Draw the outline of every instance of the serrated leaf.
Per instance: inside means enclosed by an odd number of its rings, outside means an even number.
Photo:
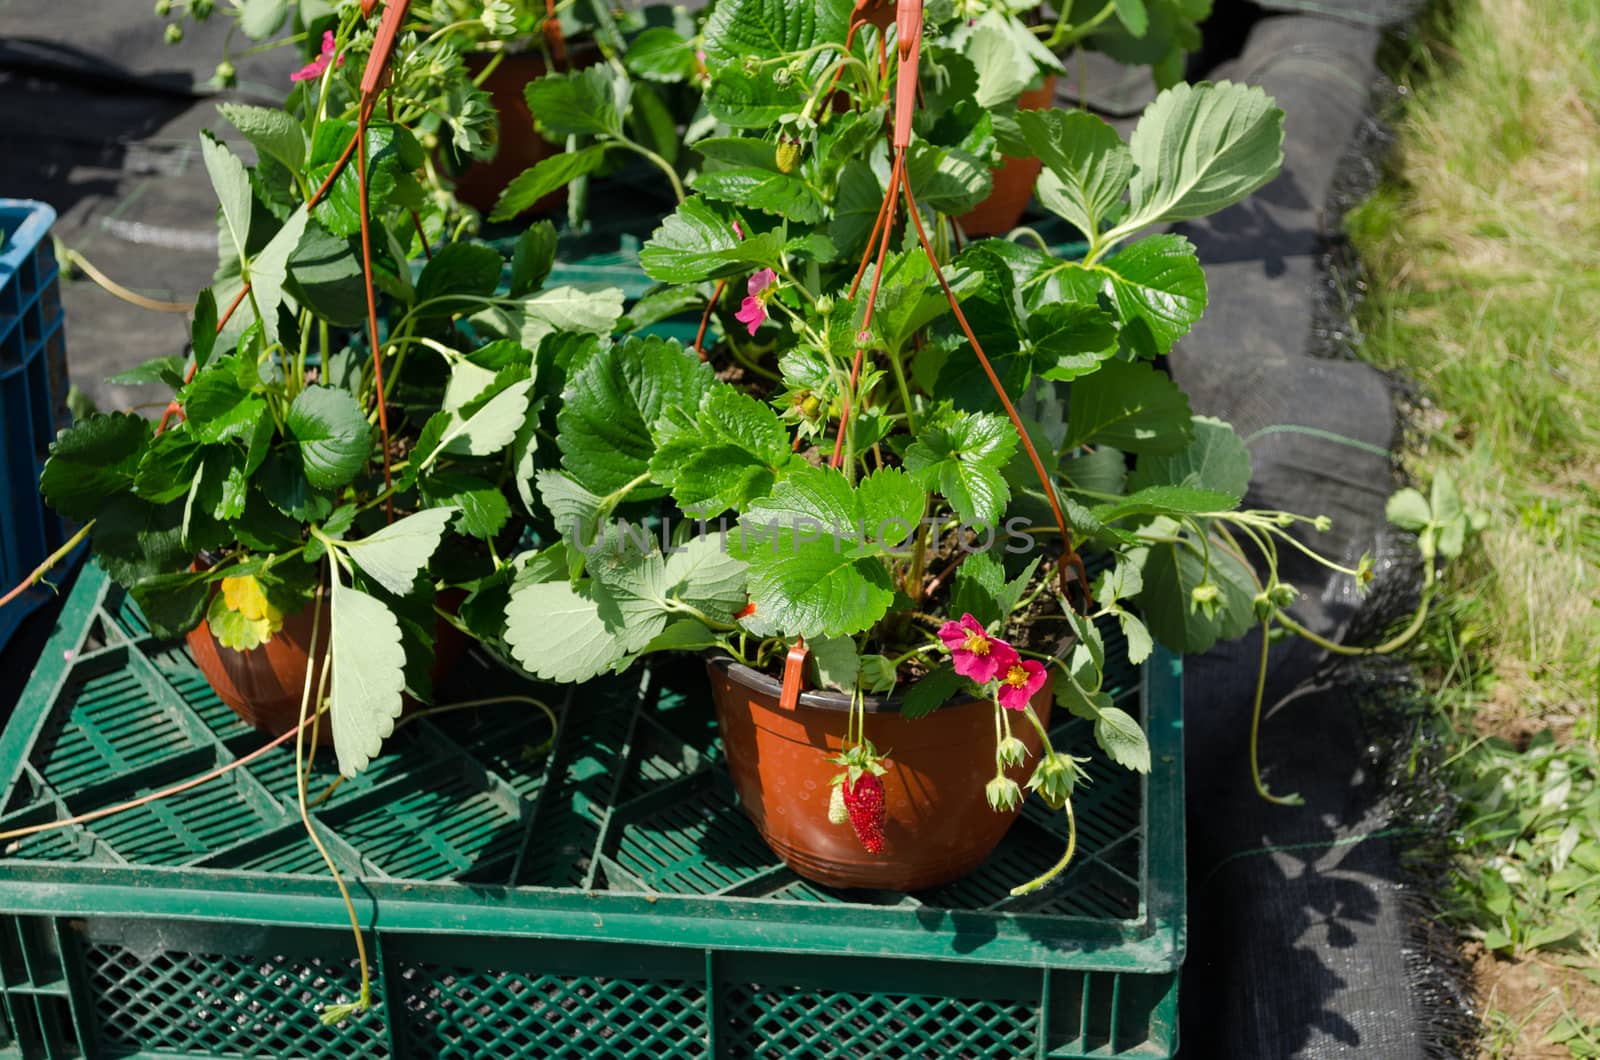
[[[1117,16],[1129,32],[1136,37],[1144,37],[1149,27],[1149,15],[1143,0],[1114,0]]]
[[[515,366],[494,375],[494,382],[458,407],[446,410],[448,419],[433,437],[425,439],[433,443],[420,463],[426,469],[442,454],[486,456],[496,453],[512,443],[526,421],[533,382],[520,367]],[[471,375],[476,366],[470,366],[466,375]],[[473,389],[472,383],[466,383],[465,390]]]
[[[1420,491],[1412,488],[1404,488],[1391,495],[1386,504],[1386,517],[1388,521],[1403,529],[1414,532],[1419,532],[1432,521],[1431,510],[1427,500]]]
[[[854,640],[847,636],[837,637],[820,637],[809,641],[807,645],[817,670],[818,681],[822,686],[848,692],[854,689],[860,668],[860,660]]]
[[[471,318],[474,325],[482,325],[500,337],[516,341],[526,349],[535,350],[545,337],[563,332],[580,332],[602,335],[611,333],[623,311],[623,291],[615,287],[588,289],[566,285],[540,291],[524,298],[513,307],[494,306]]]
[[[514,589],[507,609],[505,639],[514,657],[527,671],[544,680],[563,682],[584,682],[615,667],[627,654],[617,633],[611,630],[603,620],[589,580],[574,587],[565,581],[527,584]]]
[[[261,314],[260,322],[264,340],[269,345],[278,341],[279,306],[285,302],[285,287],[289,274],[289,259],[300,244],[310,217],[305,211],[296,209],[267,244],[250,262],[251,298]]]
[[[1132,716],[1117,707],[1102,707],[1095,721],[1094,730],[1097,743],[1115,761],[1127,768],[1139,773],[1148,773],[1151,767],[1150,752],[1147,739],[1143,730]]]
[[[208,132],[201,132],[201,155],[223,216],[223,232],[236,257],[241,260],[246,256],[253,199],[247,172],[242,162],[224,145]]]
[[[667,283],[691,283],[749,272],[778,261],[781,247],[780,235],[774,232],[751,235],[740,241],[730,223],[701,199],[689,199],[666,217],[639,252],[640,267],[655,281]]]
[[[954,147],[943,147],[917,139],[907,151],[906,177],[910,182],[918,205],[956,216],[966,213],[988,198],[993,189],[993,173],[987,163],[967,151]]]
[[[338,326],[353,327],[365,323],[367,306],[361,261],[350,240],[330,233],[313,219],[307,222],[298,242],[287,261],[288,279],[287,286],[291,294],[320,318]]]
[[[981,413],[951,418],[921,430],[905,452],[905,468],[923,488],[942,494],[965,525],[996,527],[1011,495],[1002,471],[1018,445],[1016,429],[1005,417]]]
[[[1137,666],[1143,663],[1153,651],[1153,640],[1145,624],[1135,615],[1127,611],[1119,609],[1117,613],[1118,621],[1125,638],[1128,662],[1132,665]]]
[[[251,40],[262,41],[276,33],[283,24],[288,14],[290,6],[289,0],[243,0],[239,13],[239,29]]]
[[[646,472],[655,444],[649,428],[669,409],[697,407],[714,382],[710,367],[675,342],[652,337],[631,339],[598,353],[569,381],[557,419],[557,443],[563,455],[563,466],[584,487],[600,495],[619,490]],[[642,484],[638,496],[659,495],[659,490]]]
[[[1170,352],[1173,344],[1190,330],[1203,313],[1207,298],[1206,281],[1193,247],[1186,238],[1172,233],[1143,238],[1107,260],[1099,270],[1108,277],[1107,290],[1121,320],[1124,343],[1145,357]]]
[[[260,418],[266,414],[264,401],[248,392],[240,385],[233,365],[225,361],[199,373],[179,394],[178,398],[187,418],[187,429],[203,442],[216,443],[232,437],[252,434]]]
[[[306,388],[295,398],[285,419],[286,431],[291,441],[298,446],[305,475],[310,484],[319,489],[336,489],[349,483],[367,460],[372,448],[372,431],[359,404],[349,392],[315,384]]]
[[[184,571],[157,575],[140,580],[129,590],[154,635],[160,639],[175,639],[195,628],[205,614],[210,591],[205,572]]]
[[[168,355],[150,359],[133,368],[106,377],[106,383],[117,386],[132,386],[164,383],[176,390],[183,385],[185,359],[176,355]],[[202,299],[206,292],[202,292]]]
[[[812,223],[822,219],[824,211],[823,201],[815,189],[798,173],[784,173],[777,166],[774,143],[762,139],[729,137],[698,142],[695,146],[707,159],[707,164],[693,182],[693,188],[708,199],[736,204],[786,218],[797,223]]]
[[[132,487],[147,443],[152,438],[152,425],[141,417],[120,413],[92,415],[63,430],[52,444],[40,480],[40,491],[46,501],[58,512],[70,518],[85,521],[95,517],[107,499]]]
[[[499,281],[504,262],[499,252],[486,245],[462,242],[449,244],[437,251],[424,267],[417,281],[415,314],[419,318],[442,316],[477,308],[480,299],[492,295]]]
[[[513,252],[509,290],[510,297],[519,298],[541,287],[551,272],[554,262],[558,238],[554,225],[548,221],[540,221],[533,224],[518,238]]]
[[[1135,492],[1159,486],[1169,486],[1223,494],[1237,501],[1243,498],[1250,484],[1251,464],[1248,450],[1231,425],[1219,419],[1197,416],[1192,419],[1192,438],[1183,449],[1171,454],[1145,453],[1128,479],[1128,488]],[[1218,507],[1232,508],[1230,504]]]
[[[945,663],[930,671],[908,689],[901,700],[901,715],[910,720],[922,718],[953,698],[962,690],[963,680],[949,664]]]
[[[749,592],[763,621],[784,634],[810,637],[849,635],[863,630],[883,616],[893,598],[892,584],[880,558],[900,545],[923,514],[924,496],[910,476],[897,469],[881,469],[853,488],[837,469],[803,467],[781,481],[767,498],[754,504],[741,519],[740,533],[730,537],[730,551],[749,564]]]
[[[661,83],[672,83],[686,80],[697,72],[695,45],[670,27],[656,26],[646,29],[631,41],[623,57],[624,64],[631,73],[646,80]]]
[[[1034,365],[1045,380],[1070,381],[1095,371],[1116,352],[1117,333],[1110,317],[1098,304],[1079,302],[1052,302],[1040,306],[1030,314],[1027,323],[1028,342],[1031,347]]]
[[[307,148],[306,137],[298,121],[291,114],[279,109],[228,102],[219,105],[219,111],[255,148],[259,157],[272,158],[291,171],[298,171],[306,158]]]
[[[183,505],[178,502],[156,505],[125,493],[119,493],[109,498],[94,515],[95,523],[91,539],[95,556],[110,577],[119,584],[130,587],[147,578],[183,569],[193,559],[193,552],[186,548],[182,538]]]
[[[769,492],[777,478],[795,459],[783,424],[767,405],[730,386],[716,385],[706,392],[696,409],[671,408],[652,426],[651,433],[656,449],[648,464],[653,480],[666,487],[683,510],[699,518],[713,518],[732,508],[741,509]]]
[[[361,540],[345,540],[343,547],[345,552],[366,575],[395,595],[404,597],[412,592],[417,575],[427,564],[436,550],[447,526],[458,510],[453,506],[420,511],[391,524]]]
[[[727,622],[749,602],[746,587],[747,565],[729,552],[721,536],[704,535],[693,539],[667,557],[663,577],[666,595],[670,598],[690,605],[713,619]]]
[[[1147,363],[1112,360],[1094,373],[1073,382],[1071,387],[1067,439],[1063,448],[1071,449],[1090,443],[1107,445],[1135,453],[1172,453],[1188,444],[1191,417],[1187,397],[1175,383]]]
[[[1253,599],[1256,591],[1251,573],[1229,554],[1215,545],[1211,550],[1210,580],[1220,589],[1220,599],[1214,615],[1192,605],[1191,592],[1205,577],[1205,563],[1193,549],[1182,544],[1160,543],[1135,549],[1129,557],[1140,564],[1143,586],[1139,595],[1140,609],[1152,635],[1174,653],[1197,654],[1207,651],[1220,639],[1233,639],[1243,635],[1254,625]]]
[[[191,345],[196,368],[203,368],[213,352],[217,335],[218,311],[213,291],[209,287],[202,290],[196,299],[191,328]],[[178,380],[175,384],[169,379],[165,380],[175,387],[182,384],[181,367],[174,372]]]
[[[1225,82],[1177,85],[1161,93],[1145,111],[1129,140],[1136,171],[1130,185],[1130,208],[1127,218],[1117,225],[1116,232],[1130,232],[1152,224],[1198,218],[1230,206],[1276,177],[1282,162],[1282,112],[1260,88]]]
[[[619,135],[622,131],[622,116],[626,101],[627,82],[619,79],[608,65],[599,64],[568,73],[550,74],[528,84],[524,91],[529,110],[539,128],[557,138],[573,135]]]
[[[331,644],[333,669],[330,714],[336,756],[342,776],[354,777],[377,755],[403,709],[404,670],[406,659],[400,626],[393,613],[378,599],[342,583],[334,576],[331,594]]]
[[[546,157],[514,178],[501,192],[489,220],[493,222],[508,221],[534,206],[548,195],[581,177],[596,172],[604,162],[609,143],[597,143],[572,151],[564,152]]]
[[[1217,491],[1180,486],[1148,486],[1120,500],[1091,508],[1094,518],[1104,524],[1132,516],[1202,514],[1232,510],[1238,504],[1238,497]]]
[[[1016,119],[1021,134],[1048,171],[1040,177],[1036,190],[1039,203],[1074,225],[1086,238],[1097,236],[1104,220],[1119,203],[1133,173],[1133,156],[1114,129],[1101,119],[1085,111],[1031,110],[1018,112]]]

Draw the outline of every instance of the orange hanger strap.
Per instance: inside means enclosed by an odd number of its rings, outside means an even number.
[[[900,185],[906,200],[907,210],[931,266],[965,336],[1018,434],[1049,503],[1063,542],[1065,553],[1058,567],[1059,588],[1064,596],[1067,592],[1066,569],[1070,563],[1075,566],[1082,593],[1088,607],[1093,606],[1086,574],[1081,561],[1072,545],[1071,535],[1058,500],[1055,488],[1019,415],[999,379],[951,290],[923,225],[907,178],[902,169]]]
[[[911,139],[911,119],[915,108],[920,60],[920,48],[923,26],[922,0],[898,0],[896,21],[899,68],[897,76],[894,135],[893,146],[902,149],[908,147]]]
[[[805,645],[803,638],[798,638],[787,654],[783,674],[779,705],[781,709],[795,710],[804,684],[804,668],[809,655],[809,650]]]
[[[869,330],[882,276],[886,262],[887,249],[893,227],[892,220],[896,185],[904,172],[905,152],[897,151],[887,190],[885,207],[880,210],[880,218],[883,222],[879,243],[875,272],[860,330],[861,335]],[[864,357],[864,346],[858,338],[848,388],[842,399],[840,425],[830,466],[836,468],[842,463],[844,441],[851,414],[851,395],[855,391]],[[850,294],[853,301],[866,260],[865,255]],[[871,254],[871,244],[869,240],[866,254]]]
[[[400,27],[409,8],[410,0],[389,0],[375,36],[360,85],[360,92],[364,101],[370,100],[378,90],[393,52]]]

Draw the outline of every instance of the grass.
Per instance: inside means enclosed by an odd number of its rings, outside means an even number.
[[[1434,5],[1396,70],[1403,94],[1389,176],[1345,222],[1368,271],[1368,296],[1361,311],[1365,357],[1416,382],[1420,398],[1405,457],[1408,469],[1424,482],[1441,468],[1454,476],[1468,505],[1486,515],[1485,527],[1448,575],[1449,590],[1418,652],[1455,751],[1447,770],[1465,808],[1456,871],[1446,910],[1471,936],[1485,1018],[1482,1055],[1494,1057],[1600,1057],[1600,658],[1600,3],[1595,0],[1458,0]]]

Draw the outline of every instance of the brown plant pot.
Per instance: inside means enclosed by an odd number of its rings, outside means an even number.
[[[971,872],[989,855],[1015,821],[1017,813],[995,813],[987,803],[983,787],[994,776],[994,708],[991,701],[962,697],[915,721],[900,716],[898,700],[868,697],[865,702],[867,738],[885,755],[885,852],[879,856],[866,853],[849,825],[834,825],[827,819],[832,780],[841,770],[831,759],[840,752],[851,697],[833,692],[803,692],[793,712],[779,707],[780,681],[723,656],[711,656],[706,663],[730,772],[744,809],[768,845],[795,873],[828,886],[913,891],[941,885]],[[1042,748],[1030,723],[1014,716],[1013,732],[1029,747],[1029,763],[1008,773],[1022,784]],[[1048,723],[1052,690],[1048,682],[1031,702],[1042,721]]]
[[[1001,236],[1015,228],[1032,197],[1035,183],[1042,169],[1042,164],[1037,158],[1021,159],[1004,155],[1001,167],[993,171],[993,188],[991,195],[969,212],[956,220],[968,237]],[[1039,88],[1022,92],[1018,102],[1018,110],[1046,109],[1053,104],[1057,77],[1050,74]]]
[[[242,719],[267,735],[276,737],[298,726],[312,632],[312,604],[296,614],[285,618],[281,629],[258,648],[243,652],[222,645],[212,633],[205,619],[186,635],[186,642],[197,665],[219,698]],[[435,685],[456,666],[465,648],[465,637],[451,624],[440,617],[435,624],[435,655],[430,677]],[[319,654],[326,650],[331,622],[328,602],[324,601],[317,634]],[[318,745],[327,746],[332,744],[332,727],[324,721],[318,728]],[[447,608],[457,607],[466,594],[454,589],[440,598]],[[320,659],[311,677],[313,690],[321,677]],[[405,698],[407,711],[416,704],[409,696]]]
[[[492,211],[502,191],[525,170],[563,150],[563,146],[544,139],[537,131],[523,91],[527,84],[545,75],[547,69],[543,56],[537,52],[507,53],[482,86],[488,92],[499,117],[500,144],[495,158],[470,164],[455,180],[455,195],[462,201],[486,214]],[[560,210],[566,203],[567,191],[564,186],[538,200],[527,213],[546,214]],[[599,54],[591,45],[571,46],[569,70],[593,65]],[[472,52],[465,57],[468,70],[475,76],[485,68],[490,57]]]

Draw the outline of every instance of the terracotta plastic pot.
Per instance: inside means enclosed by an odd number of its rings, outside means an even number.
[[[312,605],[285,619],[282,627],[269,641],[246,653],[219,644],[205,619],[185,638],[194,660],[219,698],[246,722],[270,736],[281,735],[298,725],[312,631]],[[465,637],[452,625],[440,617],[435,623],[435,655],[431,676],[435,685],[455,667],[465,647]],[[330,619],[328,604],[324,601],[317,636],[319,653],[326,650]],[[332,745],[332,728],[325,720],[318,729],[318,744]],[[458,606],[464,595],[457,590],[440,600],[448,607]],[[320,659],[312,675],[313,690],[321,675]],[[407,696],[407,709],[414,702]]]
[[[834,825],[827,819],[832,779],[841,769],[831,760],[840,750],[851,698],[833,692],[804,692],[793,712],[779,707],[780,681],[721,655],[707,660],[715,707],[731,774],[745,811],[773,851],[799,875],[829,886],[912,891],[940,885],[972,872],[990,853],[1013,824],[1017,813],[995,813],[985,800],[984,785],[994,774],[994,708],[992,702],[962,697],[915,721],[900,716],[898,700],[866,699],[866,736],[887,757],[885,851],[880,856],[866,853],[849,825]],[[1042,748],[1037,735],[1024,717],[1013,715],[1013,731],[1029,748],[1028,764],[1010,770],[1013,780],[1025,781]],[[1035,712],[1048,723],[1052,694],[1048,682],[1032,701]]]
[[[538,52],[508,53],[481,87],[489,93],[499,118],[500,146],[494,159],[472,163],[456,179],[455,193],[460,200],[487,214],[492,210],[505,187],[528,168],[562,151],[562,145],[552,143],[538,134],[524,94],[525,85],[545,75],[547,66]],[[538,200],[528,213],[545,214],[561,209],[567,198],[565,186]],[[573,46],[569,68],[591,66],[599,55],[592,46]],[[483,70],[489,57],[475,53],[466,55],[466,67],[475,76]]]
[[[993,171],[993,192],[972,211],[957,219],[963,232],[970,237],[1001,236],[1015,228],[1032,197],[1035,183],[1042,169],[1042,163],[1037,159],[1021,159],[1005,156],[1001,167]],[[1053,104],[1057,78],[1052,75],[1047,77],[1039,88],[1022,92],[1017,107],[1024,110],[1045,109]]]

